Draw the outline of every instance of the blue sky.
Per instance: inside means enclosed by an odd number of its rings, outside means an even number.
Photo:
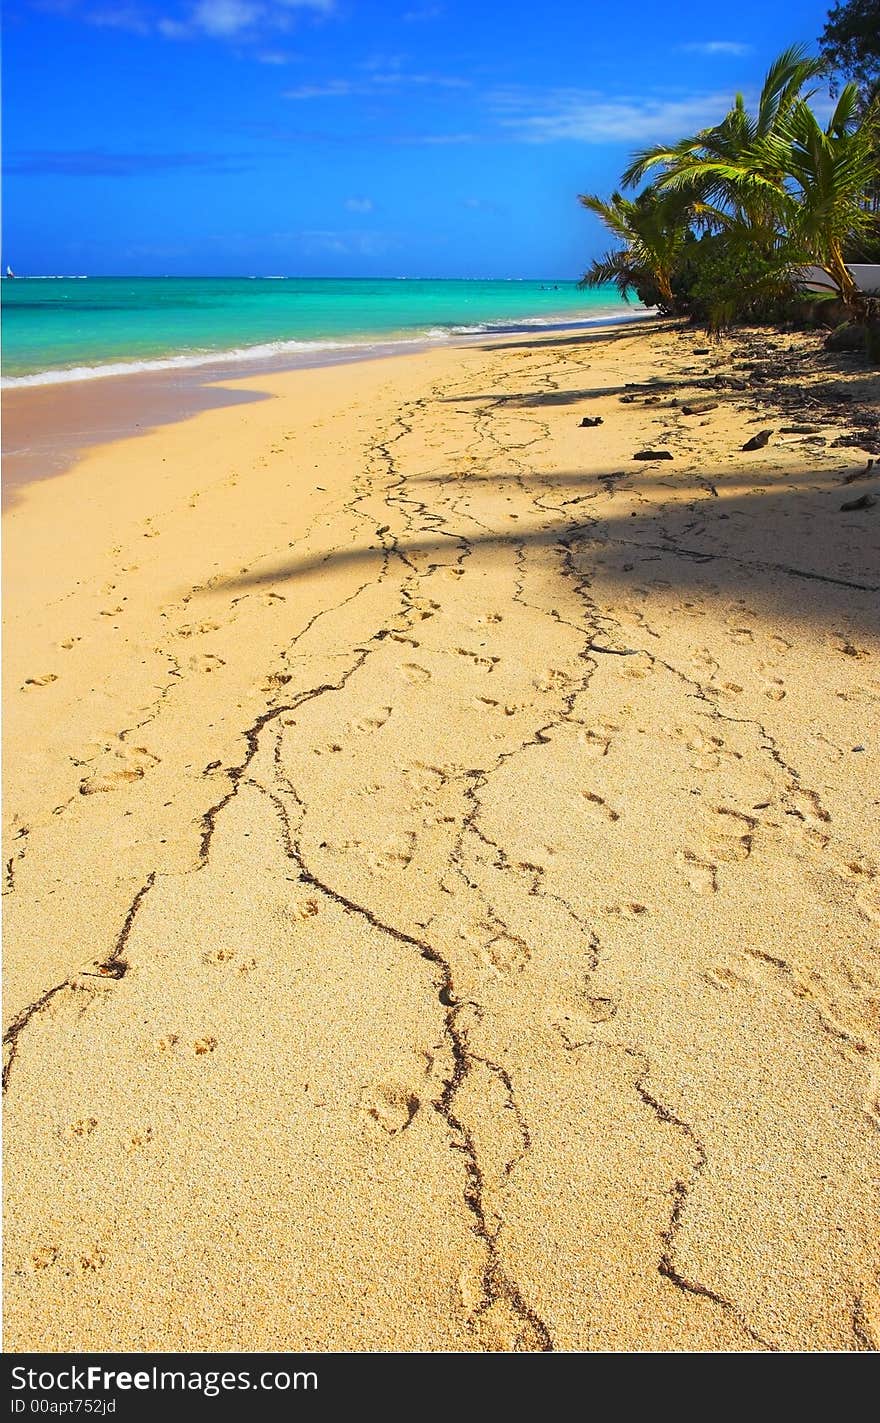
[[[5,217],[3,259],[25,273],[244,274],[575,277],[608,244],[597,222],[576,203],[578,191],[609,191],[632,148],[715,122],[738,89],[753,95],[771,59],[790,42],[816,43],[828,5],[791,0],[783,7],[756,0],[716,9],[696,0],[661,7],[653,0],[591,6],[571,0],[526,4],[518,0],[311,0],[8,0],[5,9]]]

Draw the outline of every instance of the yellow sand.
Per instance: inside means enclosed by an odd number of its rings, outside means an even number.
[[[6,1346],[15,1350],[867,1349],[880,1344],[877,1284],[880,977],[877,818],[877,511],[842,515],[841,477],[865,456],[792,439],[743,455],[756,407],[737,394],[703,417],[618,400],[625,383],[723,366],[729,346],[701,359],[688,332],[617,332],[501,344],[246,381],[276,398],[199,417],[92,453],[68,474],[29,487],[6,519],[6,1142]],[[673,461],[638,464],[630,456],[668,433]]]

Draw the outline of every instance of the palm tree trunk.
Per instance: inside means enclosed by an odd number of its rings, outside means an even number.
[[[670,311],[674,309],[675,305],[675,297],[671,287],[670,275],[666,270],[658,269],[654,274],[658,291],[664,303]]]
[[[841,299],[854,321],[863,321],[866,311],[866,301],[864,295],[859,290],[843,258],[840,245],[835,241],[829,246],[827,268],[839,287]]]

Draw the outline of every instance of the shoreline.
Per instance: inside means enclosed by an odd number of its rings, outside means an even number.
[[[692,330],[663,324],[514,339],[237,380],[237,406],[208,409],[85,453],[70,475],[23,486],[5,517],[5,1040],[7,1350],[43,1351],[851,1351],[880,1347],[878,1149],[880,849],[875,833],[880,679],[876,510],[841,506],[875,488],[857,415],[878,397],[869,372],[825,357],[816,338],[738,332],[705,355]],[[764,447],[743,449],[760,428],[774,431]]]
[[[85,365],[51,367],[0,378],[0,392],[156,373],[196,371],[203,368],[236,374],[283,371],[418,351],[495,337],[572,331],[642,319],[654,315],[653,309],[628,310],[565,319],[565,314],[494,321],[457,326],[421,329],[409,336],[402,331],[340,338],[293,338],[213,350],[192,350]]]
[[[290,371],[334,367],[474,345],[513,337],[564,334],[657,320],[653,313],[639,311],[630,315],[590,318],[582,322],[560,322],[450,338],[444,342],[414,339],[404,345],[378,342],[365,346],[341,346],[289,355],[255,356],[244,350],[231,360],[222,353],[187,364],[169,364],[158,370],[131,369],[125,372],[28,383],[0,384],[0,402],[3,412],[3,507],[29,482],[63,473],[88,449],[195,415],[200,411],[260,398],[259,393],[233,391],[230,383],[261,376],[269,378]]]

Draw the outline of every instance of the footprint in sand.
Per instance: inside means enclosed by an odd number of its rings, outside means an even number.
[[[576,1004],[566,1003],[555,1006],[548,1015],[548,1022],[560,1033],[569,1048],[580,1045],[591,1036],[593,1028],[611,1020],[617,1012],[617,1006],[613,999],[607,996],[594,994],[587,988],[576,994]]]
[[[717,988],[728,991],[738,987],[748,987],[748,981],[724,965],[717,964],[710,967],[703,976],[708,983]]]
[[[786,695],[786,691],[784,683],[781,679],[773,678],[764,686],[763,692],[764,696],[773,701],[780,701],[784,699]]]
[[[485,967],[504,975],[521,972],[532,957],[524,940],[505,932],[495,934],[487,943],[481,946],[479,956]]]
[[[875,863],[868,857],[858,853],[843,856],[836,861],[836,868],[841,877],[861,885],[868,884],[876,878],[877,872]]]
[[[412,832],[406,832],[399,835],[390,837],[386,842],[381,852],[373,858],[373,863],[376,869],[383,873],[406,869],[412,860],[416,844],[416,835]]]
[[[304,921],[309,919],[318,915],[320,906],[318,900],[312,897],[308,897],[294,901],[292,908],[293,915],[300,920]]]
[[[611,915],[632,919],[636,919],[648,915],[649,910],[644,904],[632,901],[626,901],[605,906],[605,912]]]
[[[139,766],[130,766],[91,777],[81,782],[79,789],[81,795],[85,796],[108,792],[118,788],[122,785],[142,779],[144,775],[144,769]]]
[[[816,824],[827,823],[831,822],[831,816],[823,806],[818,793],[812,790],[799,787],[792,787],[787,794],[786,803],[795,814],[808,823]]]
[[[90,1116],[90,1118],[78,1120],[70,1125],[68,1129],[70,1134],[76,1137],[82,1138],[92,1134],[96,1129],[98,1125],[98,1120]]]
[[[154,1140],[154,1133],[151,1126],[147,1126],[135,1132],[130,1138],[126,1150],[131,1151],[140,1149],[149,1145]]]
[[[549,668],[532,684],[538,691],[549,693],[567,685],[569,679],[566,673],[559,669]]]
[[[403,773],[410,782],[414,789],[427,792],[435,792],[449,781],[449,773],[444,768],[420,762],[415,762],[410,765],[403,767]]]
[[[421,1104],[418,1095],[405,1085],[389,1084],[365,1090],[361,1103],[361,1111],[391,1137],[405,1130],[410,1124],[418,1111]]]
[[[716,892],[718,888],[716,866],[709,862],[701,860],[693,851],[679,849],[675,854],[675,861],[690,888],[694,893],[707,894]]]
[[[51,1244],[38,1247],[31,1257],[31,1265],[34,1270],[41,1270],[49,1268],[55,1264],[59,1254],[59,1250],[57,1246]]]
[[[22,690],[28,687],[43,687],[52,683],[58,680],[58,676],[53,673],[47,673],[39,676],[30,677],[26,679],[23,685]]]
[[[873,922],[880,923],[880,888],[877,884],[872,882],[859,891],[856,896],[856,904],[863,915]]]
[[[217,1039],[212,1036],[206,1036],[193,1042],[193,1048],[196,1055],[205,1055],[213,1053],[217,1046]]]
[[[500,660],[498,657],[486,657],[480,654],[461,647],[457,647],[452,650],[457,655],[472,661],[475,666],[484,671],[492,671],[494,667]]]
[[[106,1256],[104,1251],[96,1245],[82,1255],[79,1260],[80,1268],[85,1271],[97,1271],[103,1267],[106,1261]]]
[[[400,669],[400,675],[404,677],[410,684],[415,685],[423,684],[431,680],[431,674],[428,670],[416,663],[405,663]]]
[[[264,680],[259,686],[258,690],[262,692],[275,692],[289,684],[292,679],[292,675],[284,673],[273,673],[266,676]]]
[[[706,830],[707,846],[713,859],[728,863],[745,861],[750,855],[752,848],[752,834],[757,823],[754,818],[726,806],[706,807],[702,817]]]
[[[220,965],[229,962],[235,958],[235,951],[228,948],[219,947],[215,949],[206,951],[201,955],[201,963],[208,965]]]
[[[620,819],[620,813],[609,806],[603,798],[594,792],[584,790],[579,793],[585,803],[584,808],[588,811],[593,819],[613,823]]]
[[[217,655],[207,654],[195,654],[188,659],[188,666],[190,670],[203,673],[210,673],[226,665],[224,660]]]
[[[371,733],[379,730],[386,723],[392,712],[392,707],[386,706],[376,708],[366,713],[354,722],[354,726],[357,731],[364,733]]]
[[[614,1018],[617,1010],[614,1001],[607,997],[585,995],[577,1009],[565,1008],[551,1013],[549,1020],[550,1024],[560,1036],[566,1048],[573,1050],[585,1045],[593,1040],[595,1027]]]
[[[586,755],[598,759],[607,755],[612,744],[612,738],[605,732],[620,729],[610,726],[602,729],[583,729],[578,732],[577,741]]]
[[[203,635],[220,629],[221,624],[210,620],[205,620],[201,622],[181,625],[176,630],[178,637],[187,638]]]
[[[704,669],[713,675],[718,671],[719,665],[710,652],[708,648],[704,647],[694,649],[689,659],[690,663],[695,667]]]
[[[410,606],[413,613],[421,620],[427,620],[431,618],[438,612],[442,611],[442,605],[431,599],[429,599],[424,602],[419,602],[413,601]]]
[[[79,789],[81,795],[86,796],[110,792],[127,784],[141,780],[149,769],[160,763],[160,759],[144,747],[131,747],[114,753],[113,759],[105,769],[99,770],[81,781]]]
[[[560,1037],[565,1048],[573,1051],[584,1046],[592,1040],[592,1032],[594,1025],[587,1018],[572,1012],[565,1012],[551,1019],[551,1025]]]

